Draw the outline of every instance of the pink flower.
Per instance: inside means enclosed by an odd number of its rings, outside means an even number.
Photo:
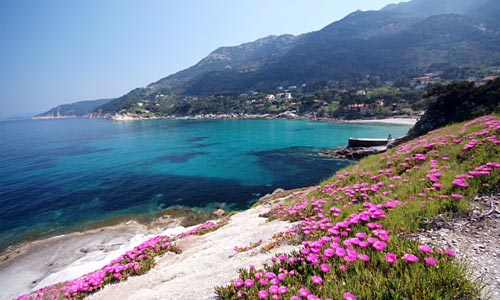
[[[347,265],[341,265],[339,268],[340,270],[345,271],[348,269]]]
[[[269,287],[269,293],[272,294],[277,294],[278,292],[278,287],[277,285],[273,285]]]
[[[435,258],[431,257],[425,257],[424,260],[427,264],[427,265],[431,266],[435,266],[437,264],[437,260]]]
[[[263,290],[262,290],[258,292],[258,295],[259,299],[267,299],[268,295],[267,291]]]
[[[281,294],[286,294],[287,292],[288,291],[286,286],[280,286],[278,289],[278,293]]]
[[[456,252],[454,250],[450,249],[449,248],[446,252],[447,255],[451,257],[455,257],[456,256]]]
[[[463,195],[459,194],[452,194],[452,196],[451,194],[452,198],[456,199],[460,199],[463,198]]]
[[[335,253],[333,249],[329,248],[328,248],[324,250],[324,255],[328,257],[333,257]]]
[[[408,254],[408,253],[403,255],[403,259],[407,261],[408,262],[417,262],[419,261],[418,257],[412,254]]]
[[[234,281],[234,285],[235,287],[239,287],[243,286],[244,282],[242,281],[244,280],[238,279]]]
[[[392,264],[397,262],[397,256],[395,254],[391,253],[387,253],[385,256],[385,258],[388,263],[392,263]]]
[[[291,299],[289,300],[300,300],[302,299],[298,296],[293,296],[289,298]]]
[[[319,285],[322,284],[323,281],[321,277],[317,276],[312,276],[311,279],[312,283],[315,284]]]
[[[310,295],[310,293],[308,289],[304,288],[303,288],[299,290],[299,295],[302,297],[306,297]]]
[[[434,250],[430,247],[425,245],[420,245],[419,244],[418,249],[423,252],[428,253],[432,252]]]
[[[467,187],[470,185],[468,184],[464,181],[461,179],[455,179],[452,183],[455,185],[462,187]]]
[[[251,279],[246,279],[244,283],[246,287],[252,287],[254,285],[254,281]]]
[[[443,184],[437,183],[435,183],[431,185],[434,186],[432,187],[439,189],[443,187]]]
[[[326,264],[321,264],[320,267],[321,271],[325,273],[331,272],[330,271],[330,265]]]
[[[370,258],[368,255],[364,254],[358,254],[358,258],[363,261],[367,262],[371,259]]]
[[[344,297],[345,300],[356,300],[356,296],[351,293],[344,293],[343,297]]]
[[[356,255],[348,255],[344,257],[344,260],[349,263],[352,263],[356,261],[357,257]]]
[[[384,250],[386,247],[386,243],[381,241],[378,241],[373,244],[373,248],[374,248],[379,251]]]

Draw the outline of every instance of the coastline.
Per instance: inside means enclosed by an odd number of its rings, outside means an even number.
[[[191,116],[166,116],[144,117],[128,115],[104,115],[100,116],[92,115],[83,116],[53,117],[34,117],[31,119],[64,119],[73,118],[96,119],[104,119],[115,122],[128,121],[166,120],[209,120],[232,119],[241,119],[245,120],[262,119],[289,119],[306,120],[324,122],[349,123],[364,123],[406,125],[415,125],[419,118],[420,117],[408,116],[393,117],[377,119],[358,119],[348,120],[341,118],[318,117],[312,116],[303,116],[288,111],[278,114],[243,114],[239,113],[223,114],[203,114]]]
[[[160,235],[175,236],[210,219],[210,215],[189,208],[179,207],[172,207],[150,215],[135,215],[127,217],[124,216],[98,223],[86,228],[52,236],[44,236],[14,244],[0,251],[0,295],[0,300],[12,299],[20,295],[55,283],[77,278],[102,267],[114,259],[152,237]]]
[[[150,238],[161,235],[173,237],[193,229],[204,222],[200,220],[196,223],[191,220],[189,212],[172,215],[164,214],[145,224],[132,220],[113,225],[107,225],[86,230],[26,242],[9,247],[9,251],[5,251],[0,254],[0,288],[2,292],[0,300],[9,300],[21,295],[56,283],[74,279],[99,269],[126,252],[139,245]],[[259,214],[269,209],[268,199],[273,199],[295,193],[303,192],[306,188],[287,191],[279,189],[273,193],[263,196],[255,206],[244,211],[232,214],[231,219],[237,215],[246,215],[243,220],[253,223],[268,223],[265,218],[261,218]],[[226,237],[228,245],[223,251],[233,251],[235,232]],[[274,224],[271,231],[265,232],[269,239],[277,232]],[[283,222],[274,222],[281,228],[289,227],[291,223]],[[239,231],[242,224],[232,221],[234,230]],[[212,212],[212,220],[223,216],[216,211]],[[241,231],[241,236],[236,238],[249,238],[245,233]],[[241,268],[247,264],[246,259],[241,262]],[[270,258],[272,254],[266,253],[266,258]],[[261,230],[254,234],[265,234]],[[226,281],[227,273],[221,283]],[[204,250],[207,246],[200,245]],[[214,286],[207,285],[207,289]]]
[[[134,221],[130,221],[114,225],[78,232],[27,242],[13,246],[9,252],[4,252],[0,258],[0,288],[2,292],[0,299],[11,299],[22,294],[59,282],[77,278],[102,267],[122,254],[150,238],[157,235],[176,235],[190,229],[179,225],[179,220],[175,220],[167,226],[154,228]]]
[[[0,252],[0,288],[7,292],[17,288],[21,291],[10,294],[14,297],[31,290],[35,290],[43,286],[77,277],[99,268],[117,256],[139,244],[149,237],[163,233],[165,229],[153,228],[135,221],[129,221],[110,226],[96,226],[92,229],[81,232],[77,232],[31,241],[16,245],[10,249],[9,259],[5,260]],[[355,123],[356,120],[350,121],[331,119],[297,117],[296,119],[324,122]],[[174,118],[177,119],[223,119],[223,116]],[[282,119],[276,117],[262,116],[256,117],[252,115],[245,119]],[[15,285],[3,286],[2,282],[15,282]],[[172,225],[177,230],[186,230],[186,228]],[[362,123],[369,123],[374,120],[358,120]],[[378,120],[378,122],[390,122],[386,120]]]

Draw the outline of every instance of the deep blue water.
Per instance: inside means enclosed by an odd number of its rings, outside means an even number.
[[[116,217],[154,213],[175,205],[207,210],[223,205],[227,209],[246,209],[261,196],[278,188],[295,188],[316,184],[351,162],[320,157],[317,153],[334,147],[346,145],[348,137],[371,137],[386,138],[390,132],[394,137],[406,134],[410,126],[366,124],[344,124],[298,120],[164,120],[121,122],[86,119],[68,119],[64,120],[29,120],[0,122],[0,248],[30,238],[75,230]]]

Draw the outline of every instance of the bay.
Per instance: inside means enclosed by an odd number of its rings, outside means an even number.
[[[241,210],[249,207],[260,197],[278,188],[290,189],[317,184],[352,162],[322,157],[318,153],[346,144],[349,137],[385,138],[390,134],[394,137],[404,135],[411,126],[405,125],[375,124],[351,124],[302,120],[162,120],[115,122],[97,119],[65,119],[61,120],[25,120],[0,122],[0,249],[27,239],[79,230],[111,219],[142,214],[153,214],[173,206],[182,206],[208,211],[220,206],[230,210]]]

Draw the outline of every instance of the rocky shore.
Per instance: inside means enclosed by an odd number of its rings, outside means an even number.
[[[210,299],[213,295],[213,287],[217,284],[222,285],[232,278],[238,269],[252,263],[257,264],[272,257],[277,252],[290,251],[294,248],[286,245],[278,246],[271,251],[261,251],[264,244],[247,252],[235,252],[234,247],[238,245],[243,246],[260,240],[272,241],[275,234],[293,225],[286,222],[270,222],[258,215],[269,209],[271,204],[263,201],[263,204],[232,216],[228,225],[218,231],[202,236],[191,236],[181,241],[178,246],[183,250],[182,254],[173,256],[167,255],[159,259],[159,266],[144,276],[134,277],[127,281],[129,285],[141,285],[136,292],[132,293],[129,288],[122,291],[121,284],[102,291],[91,297],[91,299],[167,299],[181,299],[167,297],[166,294],[184,295],[186,286],[194,281],[200,286],[199,293],[188,299]],[[179,226],[184,223],[182,217],[176,218],[162,216],[153,221],[147,226],[133,221],[82,232],[78,232],[23,244],[3,253],[0,257],[0,300],[10,300],[22,294],[56,283],[77,278],[102,267],[114,259],[150,238],[158,235],[175,236],[193,229],[196,225],[188,227]],[[173,287],[163,291],[164,295],[160,298],[148,297],[159,293],[152,291],[154,286],[163,284],[170,280]],[[225,212],[220,208],[210,214],[215,219],[225,216]],[[283,193],[287,195],[291,193],[279,189],[272,195],[274,200]],[[213,277],[214,262],[219,266],[218,278]],[[189,269],[205,270],[207,274],[189,273]],[[205,268],[198,268],[204,264],[210,264]],[[166,281],[165,276],[171,278]]]

